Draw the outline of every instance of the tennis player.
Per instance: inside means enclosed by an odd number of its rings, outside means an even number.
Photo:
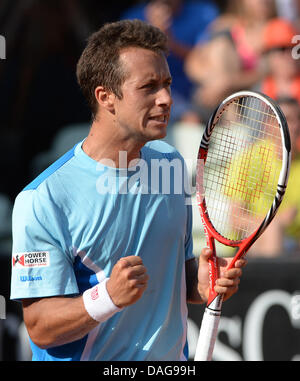
[[[167,40],[160,30],[141,21],[123,21],[105,25],[92,35],[78,63],[77,74],[79,84],[91,108],[93,118],[89,135],[53,164],[22,191],[16,198],[13,215],[13,245],[11,299],[22,300],[25,323],[29,334],[34,360],[188,360],[187,335],[187,302],[206,303],[208,292],[208,259],[211,253],[207,248],[202,251],[199,263],[193,254],[191,205],[180,174],[184,172],[184,161],[175,149],[159,140],[166,135],[171,106],[171,77],[166,60]],[[221,276],[215,289],[227,299],[236,292],[245,261],[239,261],[234,269],[225,272],[226,259],[220,266]],[[172,164],[168,185],[165,172],[153,178],[158,165],[161,173],[167,164]]]

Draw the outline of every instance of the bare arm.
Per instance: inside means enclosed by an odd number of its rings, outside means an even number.
[[[41,348],[47,348],[64,344],[75,341],[82,338],[91,330],[100,323],[92,319],[85,309],[82,296],[73,298],[63,297],[57,297],[34,299],[29,299],[23,300],[23,313],[24,319],[29,335],[34,343]]]
[[[226,96],[235,91],[251,87],[260,81],[265,76],[265,65],[263,60],[261,59],[257,67],[251,70],[244,70],[241,66],[241,61],[233,44],[225,35],[221,35],[204,44],[195,47],[188,56],[185,61],[185,70],[192,81],[201,85],[199,96],[203,104],[209,107],[214,107]]]
[[[157,27],[163,31],[168,37],[169,41],[169,45],[170,51],[180,59],[185,59],[191,50],[191,46],[189,46],[177,40],[173,35],[171,31],[171,27],[173,22],[174,15],[169,5],[162,2],[150,2],[146,7],[146,19],[153,25]]]
[[[82,338],[100,323],[90,316],[85,307],[82,296],[74,297],[63,297],[55,297],[23,300],[23,309],[24,319],[29,335],[34,343],[41,348],[47,348],[72,342]],[[107,291],[112,301],[117,307],[122,308],[134,303],[141,297],[147,286],[148,276],[145,268],[140,257],[133,256],[120,259],[113,268],[109,279],[106,284]]]

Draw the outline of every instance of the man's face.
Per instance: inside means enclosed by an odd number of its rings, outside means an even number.
[[[172,101],[170,87],[171,81],[171,77],[166,59],[163,55],[146,49],[130,47],[120,52],[120,59],[126,74],[126,79],[121,87],[122,99],[115,98],[115,119],[125,137],[130,137],[139,142],[146,142],[152,140],[160,139],[166,136],[168,123]]]
[[[273,49],[273,51],[269,52],[269,57],[268,57],[271,74],[275,77],[277,77],[289,79],[295,77],[299,71],[299,65],[298,61],[293,58],[292,53],[290,47],[278,47],[278,49]]]

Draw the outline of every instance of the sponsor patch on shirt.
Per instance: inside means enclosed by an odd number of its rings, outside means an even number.
[[[22,282],[26,282],[41,281],[42,279],[42,277],[40,276],[32,276],[28,275],[30,276],[24,275],[26,276],[20,276],[20,281]]]
[[[42,251],[40,252],[33,252],[17,253],[13,254],[12,261],[12,265],[14,268],[18,268],[39,267],[46,267],[50,265],[50,256],[48,251]]]

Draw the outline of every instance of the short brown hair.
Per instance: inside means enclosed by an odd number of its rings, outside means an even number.
[[[168,53],[167,42],[167,38],[165,34],[157,28],[140,20],[124,20],[105,24],[100,30],[94,33],[89,37],[87,45],[80,58],[77,65],[77,79],[80,87],[90,106],[93,119],[97,113],[98,105],[94,93],[95,88],[100,85],[106,89],[113,92],[118,98],[122,98],[121,87],[126,77],[119,60],[120,51],[125,48],[130,47],[139,47],[166,54]]]

